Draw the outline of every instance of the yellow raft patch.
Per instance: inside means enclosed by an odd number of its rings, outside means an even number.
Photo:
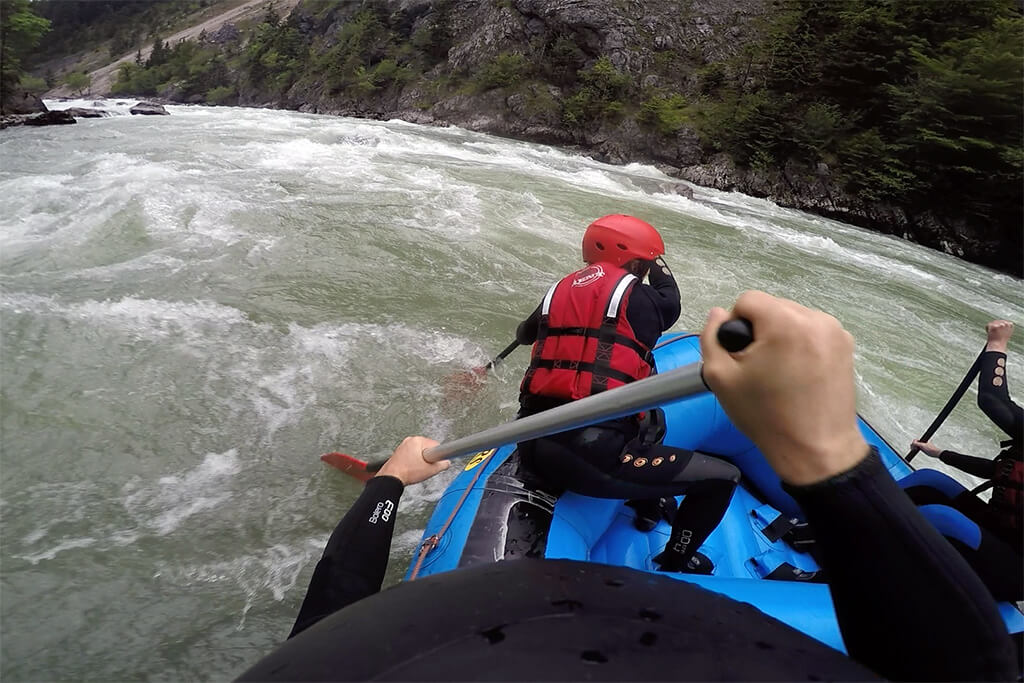
[[[490,450],[478,452],[471,458],[464,469],[464,471],[469,471],[486,460],[490,456],[496,452],[496,449],[490,449]]]

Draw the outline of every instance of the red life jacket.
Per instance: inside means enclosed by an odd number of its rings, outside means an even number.
[[[996,473],[992,480],[993,487],[990,503],[1002,527],[1017,534],[1021,533],[1022,519],[1024,512],[1024,460],[1021,459],[1020,444],[1011,442],[1010,447],[998,456],[995,460]]]
[[[607,263],[596,263],[570,274],[550,288],[542,303],[537,340],[533,347],[531,362],[522,382],[521,391],[529,394],[575,400],[644,378],[651,374],[653,366],[651,350],[637,339],[625,316],[629,298],[638,278],[623,269]]]

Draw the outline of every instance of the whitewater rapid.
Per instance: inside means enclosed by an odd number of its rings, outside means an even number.
[[[408,433],[451,438],[513,417],[526,352],[516,351],[471,401],[446,394],[445,377],[488,360],[504,346],[550,284],[578,265],[581,230],[599,215],[621,212],[642,216],[661,229],[684,298],[677,330],[698,330],[710,306],[728,306],[744,289],[762,289],[835,314],[856,337],[859,410],[898,450],[927,426],[984,344],[984,323],[996,317],[1024,321],[1021,282],[918,246],[737,194],[694,187],[694,199],[648,189],[670,179],[648,165],[611,166],[559,150],[460,130],[252,109],[170,106],[168,117],[128,116],[127,105],[106,104],[119,115],[56,128],[10,129],[0,135],[0,539],[4,654],[0,674],[5,679],[230,679],[285,637],[327,536],[360,487],[320,464],[318,454],[336,449],[367,457],[383,455]],[[388,581],[398,580],[446,478],[413,487],[403,499]],[[1000,436],[975,407],[973,389],[934,440],[980,456],[994,453]],[[1020,339],[1011,346],[1010,389],[1021,386]],[[90,102],[50,103],[56,109]]]

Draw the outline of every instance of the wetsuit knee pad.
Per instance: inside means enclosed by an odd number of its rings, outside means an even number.
[[[905,490],[913,487],[926,486],[934,489],[951,499],[963,493],[968,489],[951,477],[936,470],[922,469],[914,472],[900,480],[899,485]]]
[[[922,514],[942,535],[959,541],[972,549],[977,550],[980,546],[982,538],[982,531],[978,524],[968,518],[960,512],[948,506],[935,504],[918,507]]]
[[[601,498],[639,498],[650,497],[647,488],[621,481],[592,463],[567,444],[556,440],[541,438],[530,442],[528,446],[520,445],[523,461],[531,473],[540,478],[548,489],[570,490],[585,496]],[[615,450],[621,450],[621,445],[617,445]]]
[[[686,466],[676,477],[676,481],[726,481],[734,483],[738,482],[742,475],[738,467],[727,461],[717,457],[698,452],[694,452]]]

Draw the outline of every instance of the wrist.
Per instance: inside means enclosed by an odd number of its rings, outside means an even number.
[[[800,505],[804,507],[810,498],[819,498],[823,497],[834,501],[836,492],[866,479],[872,479],[879,475],[895,487],[896,482],[888,473],[876,447],[870,445],[863,454],[859,461],[850,468],[827,479],[812,484],[802,485],[793,485],[783,481],[782,488],[796,498]]]
[[[1008,345],[1008,342],[1005,340],[988,340],[986,347],[986,351],[1006,353]]]
[[[861,462],[869,451],[869,445],[855,426],[852,431],[818,443],[794,443],[785,447],[785,453],[777,452],[772,455],[765,454],[783,481],[794,486],[807,486],[822,482],[852,469]]]
[[[374,478],[385,476],[397,479],[403,486],[403,487],[408,485],[406,478],[399,472],[398,472],[389,459],[374,475]]]

